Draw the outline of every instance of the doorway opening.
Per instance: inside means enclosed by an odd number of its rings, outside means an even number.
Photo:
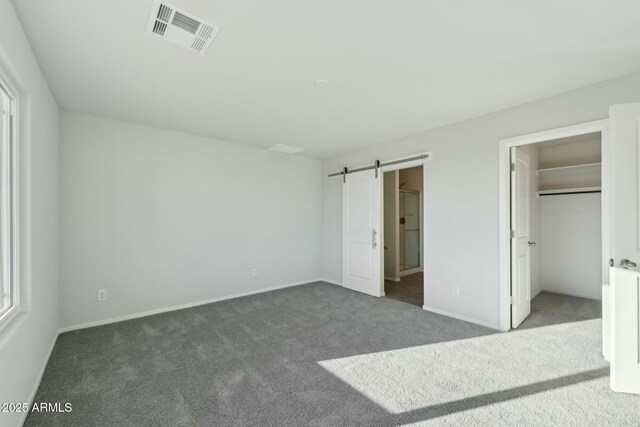
[[[548,132],[501,141],[501,154],[506,162],[507,177],[501,176],[501,224],[501,294],[506,296],[501,303],[501,329],[506,330],[511,328],[540,326],[557,323],[558,319],[588,319],[602,317],[602,288],[607,281],[605,261],[607,252],[606,231],[608,226],[607,203],[607,178],[603,160],[606,120]],[[503,240],[504,226],[507,234]]]
[[[408,293],[407,285],[411,274],[416,274],[410,302],[419,306],[424,306],[424,288],[422,276],[422,270],[425,260],[423,238],[424,199],[422,195],[424,176],[423,167],[432,155],[428,152],[410,157],[381,162],[376,160],[373,165],[363,166],[350,169],[345,167],[340,171],[329,174],[329,177],[340,177],[342,182],[342,287],[377,297],[385,296],[385,275],[392,278],[392,284],[399,285],[397,293],[391,287],[387,290],[392,297],[398,293],[404,295]],[[402,190],[411,190],[419,195],[417,208],[415,204],[416,198],[403,196],[405,205],[403,212],[407,223],[407,213],[412,215],[412,220],[403,230],[403,251],[403,269],[400,268],[400,192],[401,176],[406,180]],[[390,269],[385,270],[385,245],[393,245],[393,255]],[[385,199],[390,200],[394,207],[389,215],[385,215]],[[385,237],[385,226],[396,233],[394,237]],[[416,168],[420,168],[406,173],[401,170]],[[416,226],[415,218],[419,218],[416,229],[408,226]],[[414,243],[418,235],[419,247]],[[388,181],[396,181],[391,187]],[[386,172],[395,172],[387,176]]]
[[[385,172],[383,181],[384,231],[384,296],[422,307],[424,303],[424,276],[423,272],[424,232],[423,200],[424,180],[423,166],[418,166]]]

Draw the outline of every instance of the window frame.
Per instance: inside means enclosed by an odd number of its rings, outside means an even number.
[[[7,280],[9,284],[9,295],[10,301],[8,307],[0,310],[0,330],[4,329],[21,311],[20,258],[19,206],[20,202],[19,181],[20,174],[19,163],[19,142],[18,131],[19,127],[18,116],[18,92],[0,67],[0,90],[8,97],[9,131],[9,139],[7,148],[4,141],[0,137],[0,149],[3,155],[6,151],[9,157],[3,160],[4,156],[0,155],[0,174],[7,174],[0,181],[0,235],[9,234],[9,242],[5,241],[0,236],[0,262],[1,268],[0,298],[4,298],[4,288]]]

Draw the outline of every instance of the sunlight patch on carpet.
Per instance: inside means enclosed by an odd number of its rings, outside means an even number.
[[[557,379],[558,387],[563,385],[562,378],[596,369],[607,368],[608,364],[601,355],[601,319],[589,320],[427,345],[322,361],[318,362],[322,367],[389,412],[398,414],[431,406],[450,403],[506,390],[522,388],[528,385]]]

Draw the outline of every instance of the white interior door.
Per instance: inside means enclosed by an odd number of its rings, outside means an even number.
[[[378,297],[384,295],[383,289],[382,239],[382,173],[376,174],[374,170],[346,174],[346,181],[343,185],[343,286],[351,289]]]
[[[517,147],[512,147],[511,152],[511,234],[511,317],[512,328],[517,328],[531,312],[530,283],[530,197],[530,163],[529,156]]]
[[[611,318],[611,338],[612,346],[610,351],[611,371],[611,389],[615,391],[640,394],[640,349],[639,342],[640,320],[638,307],[640,303],[640,272],[632,269],[625,269],[621,267],[612,267],[611,271],[610,284],[610,302],[612,307]]]
[[[613,156],[613,193],[611,198],[613,230],[612,255],[615,264],[610,270],[610,285],[611,347],[610,351],[611,369],[611,388],[615,391],[640,394],[640,273],[635,265],[640,263],[640,214],[639,210],[640,196],[639,172],[640,152],[640,104],[613,105],[610,110],[610,134]]]

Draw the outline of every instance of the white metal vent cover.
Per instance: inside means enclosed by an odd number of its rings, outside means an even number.
[[[220,27],[212,25],[203,21],[199,18],[185,11],[176,8],[166,3],[156,0],[153,5],[147,28],[147,31],[170,42],[188,49],[200,55],[205,53],[220,30]]]

